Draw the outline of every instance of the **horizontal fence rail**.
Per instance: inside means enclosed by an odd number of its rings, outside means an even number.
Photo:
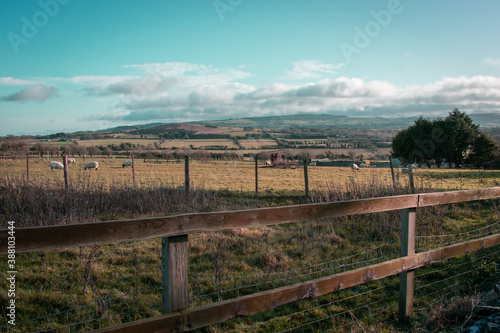
[[[384,278],[464,254],[492,247],[500,244],[500,234],[491,236],[446,247],[392,260],[326,277],[241,297],[215,303],[195,308],[137,321],[99,330],[97,332],[116,332],[131,333],[140,331],[153,332],[183,332],[222,322],[242,316],[250,315],[268,310],[293,302],[309,298],[318,297],[326,294]]]
[[[258,227],[305,221],[324,218],[372,213],[436,205],[495,198],[500,196],[500,186],[486,189],[455,191],[407,195],[313,204],[306,204],[280,207],[223,212],[187,214],[172,216],[133,219],[66,225],[20,228],[16,229],[16,249],[17,253],[40,251],[119,242],[136,241],[156,238],[177,236],[192,233],[218,231],[241,228]],[[3,228],[0,232],[0,254],[7,254],[7,246],[8,230]]]

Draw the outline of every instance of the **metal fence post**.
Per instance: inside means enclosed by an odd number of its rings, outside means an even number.
[[[402,322],[406,321],[408,317],[412,315],[413,311],[414,285],[414,281],[415,271],[400,272],[399,303],[399,321]],[[401,228],[401,239],[400,256],[403,257],[413,255],[415,254],[415,234],[416,212],[416,208],[402,209]]]
[[[188,278],[187,274],[188,270],[188,235],[179,235],[181,236],[166,237],[162,238],[162,252],[161,256],[162,264],[162,314],[165,314],[180,310],[186,309],[188,305]]]

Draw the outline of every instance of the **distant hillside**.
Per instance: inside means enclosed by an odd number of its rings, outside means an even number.
[[[352,117],[340,115],[312,114],[298,114],[296,115],[270,116],[262,117],[250,117],[235,119],[203,121],[196,121],[179,124],[157,123],[115,127],[99,131],[100,132],[114,133],[126,131],[131,132],[140,133],[144,130],[143,134],[156,132],[162,129],[182,129],[199,133],[221,133],[221,128],[214,129],[215,126],[220,127],[225,127],[223,132],[230,132],[236,130],[240,130],[245,127],[251,127],[257,129],[280,129],[294,127],[300,127],[329,128],[333,127],[342,128],[393,129],[400,129],[405,128],[413,124],[417,117],[388,118],[378,117]],[[484,128],[489,128],[500,127],[500,113],[488,113],[486,114],[472,114],[470,115],[474,122]]]
[[[337,115],[315,114],[299,114],[295,115],[272,116],[260,117],[252,117],[237,119],[220,120],[214,121],[193,122],[193,123],[214,125],[217,126],[229,126],[263,128],[274,128],[278,129],[294,127],[310,127],[321,128],[328,127],[351,128],[375,128],[394,129],[403,128],[411,125],[416,118],[393,118],[371,117],[353,117]]]

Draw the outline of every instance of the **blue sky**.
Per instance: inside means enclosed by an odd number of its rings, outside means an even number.
[[[500,1],[430,0],[309,0],[135,0],[36,0],[0,0],[0,134],[40,134],[101,129],[120,125],[307,113],[321,113],[366,116],[444,116],[455,107],[470,113],[500,112],[500,46],[498,42]]]

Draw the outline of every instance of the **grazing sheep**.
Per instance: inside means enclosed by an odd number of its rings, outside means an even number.
[[[52,161],[49,163],[52,171],[54,169],[59,169],[63,170],[64,169],[64,165],[60,162],[54,161]]]
[[[417,169],[418,168],[418,164],[414,163],[415,164],[411,164],[411,168],[413,169]]]
[[[356,170],[359,171],[359,168],[357,164],[352,164],[351,167],[352,170]]]
[[[128,161],[123,162],[122,167],[128,166],[132,166],[132,161],[130,160],[126,160]]]
[[[84,170],[90,169],[91,168],[95,168],[97,171],[98,167],[98,162],[94,161],[93,162],[89,162],[84,165]]]
[[[362,168],[364,168],[368,166],[364,163],[362,163],[358,166]]]
[[[67,158],[67,163],[72,163],[73,165],[76,161],[75,158]]]

